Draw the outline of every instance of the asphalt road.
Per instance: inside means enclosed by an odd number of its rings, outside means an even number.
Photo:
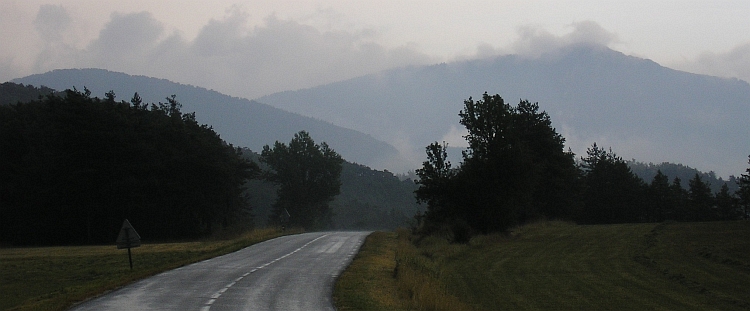
[[[332,289],[336,278],[348,265],[369,232],[321,232],[281,237],[251,246],[237,252],[168,271],[140,281],[79,305],[70,310],[197,310],[204,311],[235,310],[335,310],[332,301]]]

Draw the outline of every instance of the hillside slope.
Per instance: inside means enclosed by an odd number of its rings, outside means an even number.
[[[283,92],[263,97],[257,100],[283,109],[318,118],[372,135],[395,146],[417,166],[424,160],[424,147],[434,141],[448,141],[451,146],[460,147],[461,126],[457,115],[467,97],[480,98],[483,92],[498,93],[509,103],[515,105],[521,99],[539,102],[541,108],[549,113],[555,127],[567,140],[567,145],[580,156],[592,142],[612,149],[624,158],[656,163],[667,162],[680,163],[706,171],[714,171],[724,177],[744,171],[747,155],[750,151],[750,128],[745,120],[750,114],[750,85],[744,81],[699,75],[669,69],[649,60],[630,56],[603,47],[573,46],[535,58],[509,55],[492,58],[397,69],[303,90]]]
[[[404,162],[399,156],[395,148],[366,134],[318,120],[245,99],[233,97],[199,87],[175,83],[167,80],[140,76],[133,76],[121,73],[98,69],[64,69],[30,76],[13,80],[12,82],[49,87],[58,90],[77,88],[81,90],[85,87],[92,91],[92,96],[102,97],[108,90],[113,90],[120,100],[129,100],[137,91],[145,103],[164,102],[166,97],[175,94],[178,101],[183,105],[182,112],[195,112],[200,123],[211,125],[227,142],[257,151],[261,150],[263,145],[272,144],[276,141],[286,142],[298,131],[306,129],[316,141],[326,142],[347,160],[355,162],[379,169],[396,167]]]

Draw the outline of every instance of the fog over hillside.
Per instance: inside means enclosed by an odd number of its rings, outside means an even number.
[[[509,55],[483,59],[401,68],[307,89],[283,92],[259,98],[258,101],[372,135],[395,146],[417,168],[424,159],[424,147],[434,141],[446,141],[453,147],[463,146],[463,128],[458,122],[458,113],[467,97],[480,98],[482,93],[500,94],[509,103],[515,105],[521,98],[540,103],[541,108],[549,113],[556,128],[567,140],[567,146],[580,156],[594,142],[613,149],[621,157],[646,162],[668,162],[681,163],[706,171],[714,171],[721,176],[738,175],[745,171],[750,150],[750,127],[746,121],[750,113],[750,85],[745,81],[692,74],[667,68],[649,60],[625,55],[602,46],[581,44],[568,46],[536,57]]]

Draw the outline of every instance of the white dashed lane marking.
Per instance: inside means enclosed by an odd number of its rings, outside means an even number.
[[[230,288],[245,277],[278,261],[298,252],[312,243],[329,235],[325,234],[308,242],[302,246],[291,252],[253,269],[239,277],[211,296],[201,309],[201,311],[209,311],[211,306],[215,303],[218,298]]]

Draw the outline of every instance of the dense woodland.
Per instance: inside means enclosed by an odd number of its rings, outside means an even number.
[[[426,148],[427,159],[417,171],[419,188],[416,192],[417,199],[427,205],[427,213],[419,217],[422,221],[420,229],[425,233],[443,232],[456,242],[465,242],[472,234],[498,232],[537,219],[565,219],[584,224],[603,224],[639,222],[732,220],[746,218],[750,199],[750,168],[739,178],[730,178],[739,185],[733,192],[725,182],[716,193],[697,171],[687,182],[687,190],[683,186],[683,182],[678,175],[671,180],[658,168],[648,183],[633,172],[630,165],[611,150],[600,147],[595,142],[580,159],[564,149],[564,138],[552,127],[549,115],[540,109],[538,104],[523,100],[516,106],[509,105],[499,96],[485,93],[480,100],[467,99],[459,115],[461,124],[467,128],[469,145],[459,166],[455,167],[447,160],[446,145],[435,142]],[[645,170],[655,167],[651,165],[640,165]]]
[[[225,143],[209,126],[196,123],[194,114],[183,114],[174,95],[164,103],[145,105],[136,94],[129,103],[115,100],[114,93],[109,93],[102,99],[90,96],[88,91],[68,91],[61,95],[50,95],[34,101],[0,107],[0,200],[2,217],[0,221],[0,242],[14,244],[106,243],[113,241],[123,220],[130,219],[142,236],[157,239],[177,239],[198,237],[210,233],[217,227],[225,227],[249,217],[247,206],[241,195],[244,180],[258,174],[258,166],[240,157],[240,150]]]
[[[93,97],[86,91],[55,92],[50,89],[7,83],[0,86],[0,93],[12,95],[0,107],[0,206],[0,245],[47,245],[97,243],[113,243],[124,218],[128,218],[145,241],[186,239],[207,236],[220,230],[279,223],[273,209],[280,186],[266,178],[272,167],[261,161],[261,155],[246,148],[239,149],[225,143],[210,126],[197,124],[194,113],[182,113],[176,96],[168,97],[165,102],[147,105],[134,96],[130,102],[116,101],[113,93],[106,94],[104,99]],[[340,194],[331,200],[326,228],[379,229],[406,226],[418,208],[411,192],[416,188],[412,181],[401,181],[390,173],[375,171],[360,165],[344,162],[340,174]],[[292,210],[293,220],[304,219]],[[311,224],[291,223],[302,226]]]

